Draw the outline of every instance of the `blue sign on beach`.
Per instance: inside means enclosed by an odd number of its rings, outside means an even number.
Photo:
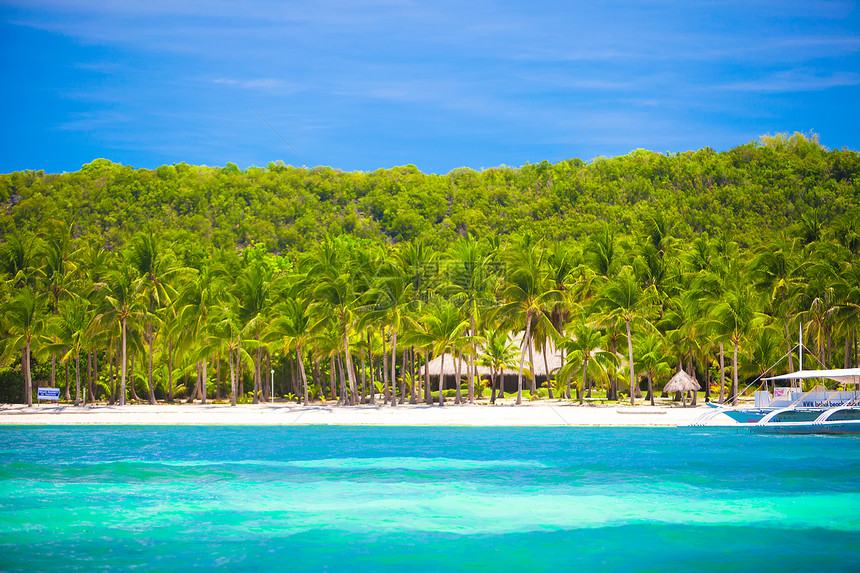
[[[39,387],[37,391],[37,400],[52,400],[59,401],[60,392],[60,388]]]

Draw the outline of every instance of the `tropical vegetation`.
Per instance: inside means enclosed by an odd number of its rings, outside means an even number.
[[[824,149],[812,135],[774,136],[718,154],[711,150],[666,155],[639,150],[622,157],[426,175],[411,166],[367,173],[345,173],[326,168],[305,169],[276,164],[246,170],[175,165],[145,171],[98,160],[73,173],[17,172],[0,176],[0,306],[0,401],[33,401],[35,386],[59,387],[68,401],[198,401],[263,402],[285,396],[303,403],[327,399],[346,406],[381,400],[384,404],[466,402],[503,395],[504,374],[516,376],[516,401],[545,396],[584,403],[598,387],[607,400],[649,400],[679,367],[696,376],[713,399],[734,401],[756,376],[773,365],[778,373],[795,369],[798,332],[802,327],[810,361],[827,368],[857,365],[860,312],[860,153]],[[536,359],[557,348],[563,361],[539,384]],[[427,364],[439,355],[457,374],[431,378]]]

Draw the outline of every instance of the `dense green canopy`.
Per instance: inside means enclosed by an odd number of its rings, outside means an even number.
[[[783,229],[812,216],[824,225],[860,204],[860,154],[853,151],[823,149],[813,137],[770,137],[719,154],[709,149],[668,155],[642,150],[617,158],[598,158],[588,163],[578,160],[481,170],[457,169],[445,175],[427,175],[412,166],[349,173],[325,167],[295,168],[278,163],[241,170],[231,163],[222,168],[179,164],[162,166],[154,170],[136,169],[100,159],[86,165],[78,172],[58,174],[30,171],[0,175],[0,202],[7,206],[0,215],[0,231],[5,237],[16,229],[37,231],[48,218],[77,223],[75,233],[115,246],[125,243],[135,231],[150,225],[169,240],[193,241],[221,248],[263,243],[271,253],[306,249],[323,235],[344,233],[387,243],[419,238],[440,249],[457,236],[526,232],[551,239],[582,238],[603,221],[629,233],[661,213],[677,237],[689,239],[700,233],[728,233],[743,244],[755,244],[764,229]]]
[[[488,383],[500,384],[514,372],[520,397],[525,379],[531,394],[573,399],[602,386],[608,399],[635,399],[643,380],[660,388],[679,364],[725,398],[724,380],[731,380],[733,396],[775,361],[779,372],[793,369],[793,348],[801,324],[814,359],[827,366],[857,365],[860,293],[860,154],[850,150],[827,151],[813,138],[774,136],[718,154],[709,149],[670,156],[639,150],[622,157],[427,175],[410,166],[360,174],[271,164],[266,168],[163,166],[155,170],[133,169],[98,159],[75,173],[20,172],[0,176],[0,280],[0,357],[9,369],[0,372],[0,400],[30,399],[24,387],[59,384],[81,401],[83,388],[101,400],[268,399],[275,369],[276,394],[311,399],[324,395],[348,406],[382,393],[387,403],[439,400],[438,381],[429,381],[421,366],[441,352],[457,357],[457,375],[446,381],[456,401],[476,399]],[[533,358],[549,346],[567,349],[564,365],[547,380],[535,380]],[[490,383],[474,374],[483,346],[494,356]],[[515,353],[501,347],[508,336],[519,340]]]

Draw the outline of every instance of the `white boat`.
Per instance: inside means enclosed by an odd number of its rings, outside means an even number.
[[[860,400],[860,394],[857,389],[860,382],[860,368],[816,370],[807,370],[766,378],[765,380],[775,382],[825,378],[837,381],[847,386],[853,383],[855,390],[829,391],[820,385],[805,393],[800,387],[775,387],[773,393],[762,391],[755,391],[755,402],[753,407],[732,407],[710,403],[718,412],[728,416],[737,422],[746,424],[759,422],[769,414],[778,410],[793,409],[821,413],[829,409],[841,406],[855,406]]]
[[[860,407],[852,406],[842,406],[819,411],[813,409],[795,408],[788,408],[777,410],[768,414],[758,422],[738,425],[748,429],[753,433],[806,434],[860,434]]]
[[[755,409],[727,409],[724,413],[737,421],[739,426],[756,433],[813,433],[860,434],[860,368],[849,369],[808,370],[767,378],[768,381],[797,380],[824,378],[839,382],[846,387],[853,385],[855,389],[829,391],[819,385],[806,392],[793,389],[778,397],[772,397],[766,392],[757,392]]]

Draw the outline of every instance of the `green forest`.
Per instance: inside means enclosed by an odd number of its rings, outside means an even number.
[[[111,403],[210,400],[258,403],[276,398],[299,401],[328,400],[343,404],[494,400],[503,389],[512,398],[649,402],[680,367],[696,377],[710,399],[735,402],[740,392],[758,389],[756,378],[774,364],[777,375],[798,366],[797,341],[802,327],[806,367],[859,367],[857,332],[860,309],[860,153],[825,149],[814,135],[773,135],[721,153],[708,148],[674,155],[641,150],[619,157],[427,174],[412,166],[349,173],[325,167],[297,168],[278,162],[262,167],[166,165],[147,171],[97,159],[73,173],[18,172],[0,175],[0,303],[0,402],[33,402],[36,386],[60,387],[63,399],[77,404],[97,400]],[[558,348],[563,362],[545,380],[534,375],[534,352]],[[431,379],[426,363],[439,355],[457,357],[457,374]],[[500,388],[503,373],[516,376],[516,387]],[[476,376],[475,365],[490,369],[491,376]]]

